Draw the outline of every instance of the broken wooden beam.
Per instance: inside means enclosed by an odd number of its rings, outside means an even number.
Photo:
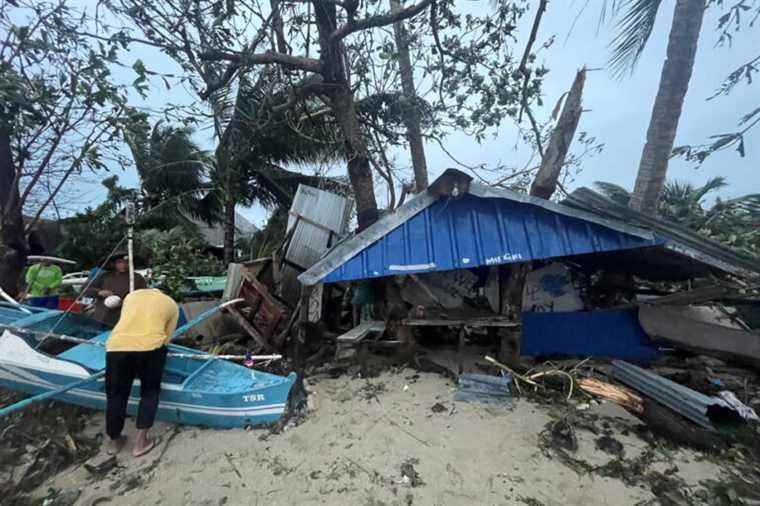
[[[244,316],[238,309],[230,306],[226,308],[237,320],[241,326],[260,346],[269,351],[274,349],[270,343],[262,336]]]

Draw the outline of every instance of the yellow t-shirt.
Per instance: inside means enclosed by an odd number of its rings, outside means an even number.
[[[111,333],[106,343],[106,351],[150,351],[161,347],[168,343],[169,339],[176,328],[179,312],[178,306],[174,300],[156,289],[138,289],[124,298],[120,319]]]

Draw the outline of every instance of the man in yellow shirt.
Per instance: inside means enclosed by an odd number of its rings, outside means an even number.
[[[158,407],[162,376],[166,360],[168,341],[176,328],[179,310],[175,301],[157,289],[137,289],[124,299],[121,315],[106,343],[106,392],[107,398],[106,421],[106,431],[110,439],[110,453],[116,453],[122,449],[126,441],[122,433],[133,382],[136,377],[140,379],[140,402],[136,421],[137,437],[132,454],[137,457],[147,453],[155,446],[147,434],[155,419]]]

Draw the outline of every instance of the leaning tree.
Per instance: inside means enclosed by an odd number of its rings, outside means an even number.
[[[124,102],[124,91],[112,83],[109,67],[117,59],[118,49],[114,43],[102,42],[95,46],[76,31],[87,21],[81,13],[69,7],[65,0],[46,2],[16,0],[12,2],[0,2],[0,82],[0,214],[0,287],[11,293],[16,293],[18,280],[25,264],[27,252],[26,236],[48,207],[55,203],[72,177],[85,171],[103,168],[109,155],[118,156],[115,140]],[[24,224],[24,213],[30,218]]]
[[[422,79],[434,85],[432,112],[451,129],[470,130],[480,139],[486,129],[497,127],[506,116],[517,117],[521,104],[537,99],[543,69],[532,70],[533,59],[525,57],[521,63],[513,53],[517,23],[527,8],[527,2],[498,0],[482,12],[465,14],[453,0],[422,0],[390,8],[380,2],[352,0],[340,2],[321,0],[289,2],[274,0],[267,2],[224,2],[216,0],[166,0],[158,3],[144,0],[110,0],[106,2],[114,13],[127,21],[127,25],[91,35],[107,40],[150,45],[161,49],[181,65],[199,96],[213,104],[217,95],[236,89],[242,76],[254,83],[262,74],[284,85],[286,100],[277,106],[289,112],[293,124],[329,113],[339,134],[357,207],[359,228],[373,224],[378,215],[368,141],[374,133],[386,137],[398,136],[405,121],[401,96],[408,103],[410,98],[392,90],[366,86],[378,61],[397,58],[391,27],[395,23],[406,19],[412,39],[409,44],[428,53],[416,69]],[[380,44],[386,33],[389,44]],[[388,120],[395,111],[398,121]]]

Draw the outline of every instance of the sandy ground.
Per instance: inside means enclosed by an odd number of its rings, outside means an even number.
[[[575,407],[546,407],[520,398],[511,409],[452,402],[454,386],[441,376],[405,370],[388,371],[373,379],[343,377],[312,380],[317,407],[300,425],[287,427],[280,435],[264,430],[216,430],[158,425],[153,431],[161,439],[159,446],[146,457],[134,460],[128,450],[119,456],[119,465],[104,477],[95,478],[83,467],[73,467],[50,480],[37,490],[36,497],[44,497],[51,489],[81,493],[76,504],[265,505],[319,504],[342,505],[426,505],[527,504],[531,505],[656,504],[656,498],[647,485],[626,485],[622,479],[578,471],[538,445],[547,424],[565,412],[579,412]],[[630,430],[638,423],[615,405],[602,404],[583,411],[624,444],[625,459],[635,459],[647,450],[654,451],[650,468],[674,476],[697,491],[702,480],[719,478],[722,469],[694,452],[653,447]],[[615,458],[595,447],[600,434],[577,427],[578,449],[572,457],[597,467]],[[102,430],[101,416],[93,416],[91,431]],[[402,476],[401,466],[409,462],[418,475],[418,479],[406,467],[407,479]],[[446,408],[435,413],[431,408],[438,403]]]

